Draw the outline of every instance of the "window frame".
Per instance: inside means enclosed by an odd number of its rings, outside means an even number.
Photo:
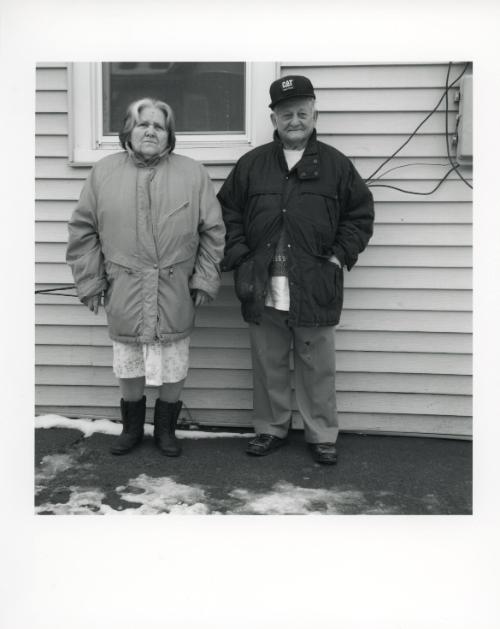
[[[205,163],[223,163],[235,161],[250,149],[269,141],[272,128],[269,118],[270,111],[268,107],[269,99],[268,91],[270,83],[279,76],[279,64],[271,62],[247,62],[245,78],[245,124],[246,132],[242,134],[206,134],[176,133],[176,145],[175,152]],[[92,165],[103,157],[121,151],[117,136],[102,134],[103,124],[102,62],[74,62],[69,65],[69,164],[75,167]]]

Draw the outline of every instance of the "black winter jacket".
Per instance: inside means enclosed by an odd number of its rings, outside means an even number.
[[[270,264],[282,229],[284,228],[288,252],[288,276],[290,291],[289,325],[293,327],[335,325],[339,322],[343,300],[343,270],[328,259],[334,254],[350,270],[356,262],[359,254],[366,246],[373,232],[374,209],[372,195],[349,159],[333,147],[317,140],[314,131],[299,162],[289,172],[283,150],[283,146],[276,133],[273,142],[256,148],[240,158],[218,194],[227,231],[225,253],[221,268],[226,271],[235,269],[235,291],[242,304],[242,316],[248,322],[258,323],[261,317],[267,291]]]

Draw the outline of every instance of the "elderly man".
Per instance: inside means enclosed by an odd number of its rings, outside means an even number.
[[[315,126],[317,118],[314,89],[309,79],[303,76],[286,76],[271,83],[270,92],[274,141],[250,151],[239,160],[218,194],[227,231],[223,270],[235,269],[235,291],[242,305],[242,314],[250,329],[254,387],[254,425],[256,436],[248,444],[247,453],[256,456],[267,455],[285,444],[292,417],[292,389],[289,354],[293,342],[296,402],[304,425],[305,437],[314,460],[323,464],[334,464],[337,459],[336,444],[338,429],[335,383],[335,354],[334,327],[339,321],[343,300],[343,266],[351,269],[372,235],[374,215],[372,195],[349,159],[332,147],[317,140]]]

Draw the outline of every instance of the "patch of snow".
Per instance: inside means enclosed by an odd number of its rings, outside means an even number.
[[[35,512],[39,514],[70,515],[159,515],[163,514],[186,515],[205,515],[211,513],[210,507],[205,503],[207,499],[203,489],[178,483],[168,477],[153,478],[141,473],[137,478],[130,480],[126,486],[117,487],[116,490],[122,500],[132,503],[136,503],[141,506],[122,509],[115,509],[103,502],[106,496],[100,489],[70,486],[70,495],[67,503],[53,503],[47,502],[36,507]]]
[[[119,435],[121,432],[121,424],[104,419],[96,420],[81,418],[83,419],[72,419],[62,416],[52,414],[35,417],[35,428],[64,428],[80,430],[83,433],[84,437],[88,437],[97,432],[112,435]]]
[[[141,474],[136,478],[128,481],[127,487],[117,487],[117,492],[121,494],[121,499],[129,502],[141,504],[139,508],[134,509],[135,513],[146,514],[168,513],[177,514],[210,514],[210,508],[206,505],[207,499],[206,493],[202,488],[178,483],[169,477],[153,478],[145,474]],[[130,492],[129,490],[141,490],[142,493]]]
[[[54,478],[57,474],[71,468],[75,463],[74,455],[64,454],[45,455],[36,471],[36,476],[35,495],[38,495],[45,487],[47,482]]]
[[[282,482],[275,484],[269,492],[254,492],[244,489],[236,489],[230,492],[228,496],[234,504],[230,503],[227,499],[222,501],[212,500],[202,487],[181,484],[168,477],[153,478],[143,473],[126,484],[115,489],[122,501],[138,505],[127,508],[115,509],[103,503],[106,495],[96,488],[69,487],[70,495],[67,503],[45,503],[36,507],[36,513],[91,515],[164,515],[168,514],[181,515],[203,515],[224,513],[238,515],[250,514],[269,515],[329,515],[349,513],[380,514],[389,514],[395,511],[379,501],[370,506],[360,491],[305,488]]]
[[[59,473],[68,469],[74,464],[74,456],[69,454],[56,454],[44,456],[41,462],[42,473],[47,477],[53,477]]]
[[[243,503],[233,513],[270,515],[305,514],[340,514],[353,511],[353,507],[358,513],[361,507],[362,512],[368,513],[366,502],[362,493],[358,491],[305,488],[296,486],[286,482],[281,482],[274,485],[270,492],[254,492],[244,489],[235,489],[228,495],[239,500]],[[375,512],[382,513],[380,505]]]
[[[119,435],[121,432],[121,423],[105,419],[91,419],[87,418],[73,419],[53,414],[49,414],[35,417],[35,428],[66,428],[80,430],[84,437],[88,437],[95,433],[99,433],[111,435]],[[177,430],[176,433],[180,438],[199,439],[209,439],[225,437],[237,437],[250,438],[254,436],[254,433],[217,432],[197,430]],[[148,423],[145,426],[145,435],[153,436],[153,426]]]
[[[67,503],[45,503],[34,508],[36,513],[49,513],[55,515],[87,515],[106,514],[115,511],[108,506],[102,504],[102,500],[106,497],[102,491],[95,489],[83,489],[76,487],[70,487],[70,496]]]

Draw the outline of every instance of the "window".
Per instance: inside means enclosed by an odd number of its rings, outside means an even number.
[[[213,62],[113,62],[109,63],[75,63],[71,65],[70,92],[70,162],[75,166],[92,164],[103,156],[121,150],[118,140],[118,131],[127,106],[131,101],[147,96],[164,100],[172,106],[176,121],[176,152],[187,155],[204,162],[234,161],[250,148],[270,140],[271,126],[269,121],[268,92],[269,85],[277,76],[277,63]]]
[[[175,112],[176,128],[177,133],[193,134],[198,133],[245,133],[245,64],[237,62],[221,62],[205,63],[191,62],[137,63],[102,63],[103,117],[103,135],[110,135],[118,133],[128,104],[146,95],[168,102]]]

